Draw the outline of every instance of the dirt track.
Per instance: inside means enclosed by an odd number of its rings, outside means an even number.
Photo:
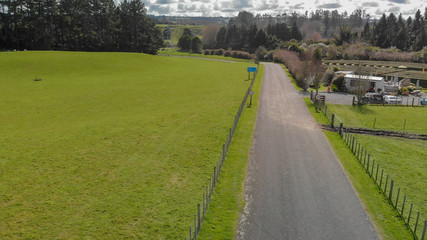
[[[270,239],[361,239],[365,240],[379,238],[344,172],[321,131],[307,110],[303,101],[291,84],[286,75],[279,65],[271,64],[264,64],[265,68],[264,81],[261,94],[254,139],[246,185],[246,196],[247,205],[242,215],[237,234],[237,239],[247,240]]]

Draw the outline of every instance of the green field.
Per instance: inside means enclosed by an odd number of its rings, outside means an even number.
[[[2,93],[0,99],[0,195],[0,239],[118,239],[129,238],[152,239],[182,239],[193,219],[196,205],[200,200],[233,120],[248,85],[246,67],[255,65],[247,63],[230,63],[127,53],[30,52],[14,52],[0,55]]]
[[[328,109],[333,113],[337,115],[344,124],[344,126],[351,127],[365,128],[374,129],[389,130],[422,134],[427,134],[426,120],[427,118],[427,107],[405,107],[385,106],[365,105],[361,107],[354,107],[350,105],[328,104]]]
[[[420,211],[423,218],[427,217],[427,188],[425,188],[427,176],[427,152],[426,154],[427,142],[424,140],[413,140],[394,138],[379,137],[363,135],[357,135],[356,138],[372,156],[371,160],[374,160],[384,168],[384,174],[390,175],[391,179],[395,180],[396,188],[401,188],[402,194],[408,195],[407,201],[414,204],[414,211],[416,212]],[[407,208],[405,214],[407,217],[409,209]],[[400,201],[399,208],[401,208],[402,201]]]
[[[169,25],[165,24],[158,24],[157,26],[161,31],[162,32],[169,27],[171,30],[171,37],[169,40],[165,40],[166,43],[171,45],[172,46],[176,46],[180,37],[181,37],[185,28],[189,28],[194,36],[199,36],[201,39],[205,26],[203,25],[177,25],[173,24]]]

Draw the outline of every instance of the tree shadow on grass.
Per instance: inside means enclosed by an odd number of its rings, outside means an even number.
[[[365,115],[369,115],[377,113],[376,112],[376,111],[372,109],[365,105],[355,105],[354,107],[353,105],[352,111],[358,113]]]

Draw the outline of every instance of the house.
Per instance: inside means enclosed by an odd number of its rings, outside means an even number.
[[[360,81],[363,81],[367,83],[366,86],[368,91],[371,92],[383,92],[384,88],[385,82],[383,77],[379,77],[363,75],[347,74],[344,77],[344,83],[348,91],[352,91],[357,90],[360,86]]]

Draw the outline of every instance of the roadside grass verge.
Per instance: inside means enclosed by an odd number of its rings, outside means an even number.
[[[406,107],[365,105],[361,107],[357,106],[334,104],[328,104],[328,109],[333,113],[337,115],[347,127],[354,127],[374,129],[390,130],[402,132],[406,132],[423,134],[427,134],[426,120],[427,118],[427,108],[423,107]]]
[[[253,139],[253,135],[259,103],[258,101],[262,84],[263,74],[263,66],[261,63],[257,75],[253,88],[255,93],[251,108],[245,108],[238,125],[219,179],[211,203],[204,221],[202,225],[202,229],[198,238],[201,239],[233,239],[238,223],[239,218],[245,205],[244,196],[244,182],[247,174],[246,170]]]
[[[341,138],[338,133],[329,132],[323,131],[351,182],[358,194],[365,208],[369,213],[376,227],[383,239],[388,240],[411,239],[413,238],[412,233],[408,230],[396,211],[388,202],[378,187],[368,175],[365,170]],[[316,112],[314,105],[310,102],[309,98],[304,98],[307,106],[310,112],[319,123],[325,124],[329,123],[325,116],[321,113]]]
[[[188,231],[188,226],[194,216],[194,209],[201,197],[238,108],[249,84],[246,67],[256,65],[248,63],[229,63],[128,53],[35,52],[30,51],[0,54],[0,64],[2,68],[2,93],[0,97],[0,203],[0,239],[119,239],[128,238],[151,239],[181,239]],[[33,81],[36,77],[42,81]]]

